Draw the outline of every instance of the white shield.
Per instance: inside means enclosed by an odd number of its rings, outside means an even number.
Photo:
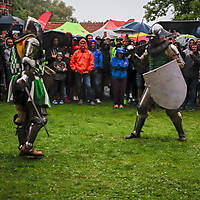
[[[143,74],[145,81],[147,85],[150,89],[151,96],[156,103],[162,107],[166,108],[167,109],[176,109],[180,107],[184,101],[186,96],[187,90],[187,86],[183,76],[179,67],[176,60],[174,60],[156,69],[151,71],[144,74]]]

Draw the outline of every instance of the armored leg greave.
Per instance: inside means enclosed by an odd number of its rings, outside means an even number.
[[[18,125],[17,128],[16,133],[18,137],[19,145],[19,149],[21,149],[22,145],[24,145],[26,142],[27,134],[27,130],[25,125]]]
[[[26,146],[31,146],[31,148],[36,138],[38,133],[43,126],[47,123],[47,120],[44,116],[43,119],[39,119],[41,118],[35,116],[32,120],[30,125],[29,130],[27,137],[26,144],[29,144]]]
[[[124,137],[127,139],[136,138],[140,137],[140,133],[147,117],[148,117],[148,112],[150,109],[152,105],[153,101],[150,95],[149,89],[147,88],[145,88],[145,89],[138,106],[138,111],[137,115],[133,132],[128,136]]]
[[[182,120],[180,112],[179,112],[176,110],[166,110],[167,115],[169,116],[175,127],[178,133],[179,137],[178,141],[179,140],[180,141],[184,141],[186,140],[186,136],[183,129],[182,124]]]

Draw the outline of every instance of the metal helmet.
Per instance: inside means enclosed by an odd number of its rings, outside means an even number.
[[[130,51],[134,50],[134,46],[132,45],[128,45],[127,48],[128,51]]]
[[[167,31],[159,24],[154,24],[151,29],[150,31],[151,35],[150,33],[149,37],[156,37],[160,39],[167,37],[168,37],[173,34],[171,34],[171,33]]]
[[[24,30],[26,32],[28,31],[36,35],[40,42],[41,43],[42,43],[43,37],[43,32],[41,24],[40,25],[39,21],[32,17],[28,16],[28,18],[26,22],[26,24]]]
[[[125,49],[123,48],[117,48],[116,53],[117,54],[121,53],[119,54],[125,54]]]

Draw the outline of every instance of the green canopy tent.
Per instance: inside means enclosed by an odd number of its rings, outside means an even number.
[[[59,27],[53,30],[60,31],[65,33],[69,32],[74,36],[85,36],[90,33],[84,29],[79,23],[66,22],[66,23]]]

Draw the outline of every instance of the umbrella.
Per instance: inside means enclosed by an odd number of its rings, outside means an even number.
[[[132,29],[129,28],[119,27],[115,29],[114,32],[120,34],[132,34],[136,33],[136,31]]]
[[[24,21],[21,19],[17,17],[11,16],[1,16],[0,19],[0,25],[10,25],[13,23],[11,22],[18,21],[19,21],[19,24],[23,26],[24,26]]]
[[[114,39],[120,36],[120,35],[110,30],[106,29],[100,29],[96,31],[91,34],[95,37],[98,36],[102,38],[104,34],[104,32],[107,32],[107,37],[111,38],[109,39]]]
[[[125,28],[131,29],[138,33],[143,32],[143,33],[147,33],[148,34],[150,30],[150,26],[144,23],[136,22],[131,22],[126,24],[120,27]]]
[[[186,34],[187,35],[180,35],[180,36],[176,38],[176,42],[178,42],[182,45],[185,46],[190,39],[194,39],[195,42],[197,39],[194,35],[190,35]]]
[[[145,40],[147,42],[150,40],[146,37],[147,35],[147,34],[140,32],[142,33],[131,35],[129,35],[129,39],[130,38],[136,42],[143,40]]]
[[[57,37],[59,40],[59,46],[62,47],[66,44],[67,40],[67,36],[68,37],[65,33],[59,31],[51,30],[47,30],[49,31],[45,31],[43,37],[43,44],[45,49],[52,48],[52,42],[55,37]]]

